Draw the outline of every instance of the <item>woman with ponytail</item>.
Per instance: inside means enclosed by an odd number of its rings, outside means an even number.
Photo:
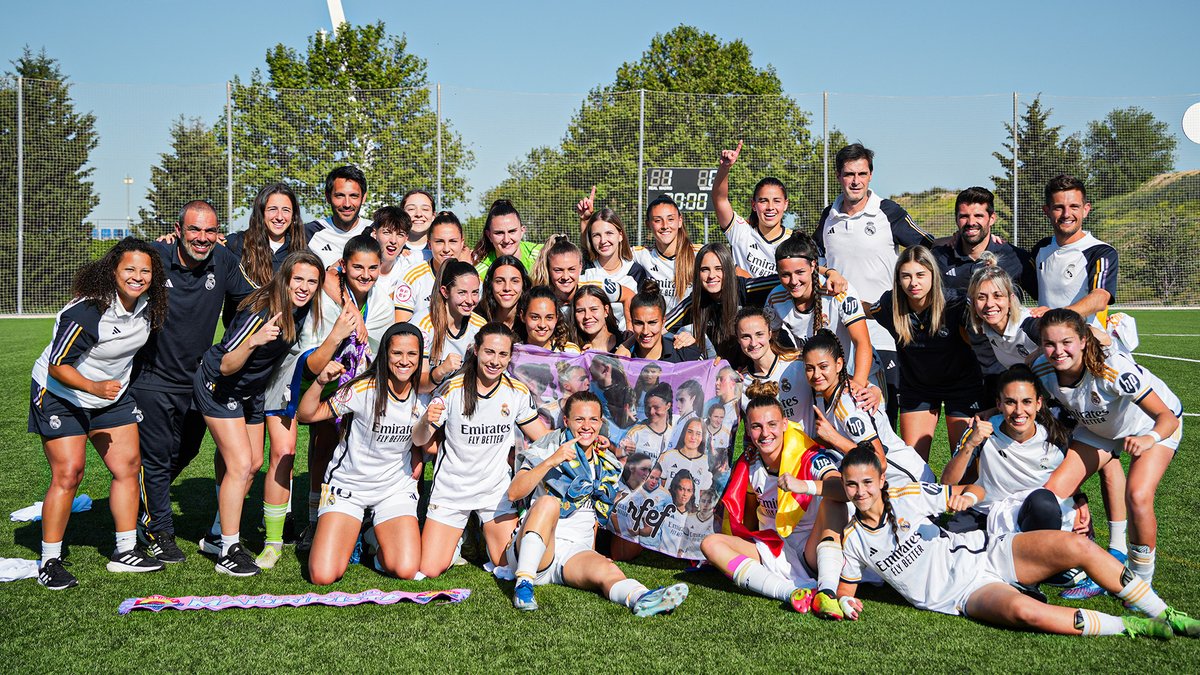
[[[539,256],[542,245],[524,240],[526,229],[515,206],[507,199],[497,199],[491,205],[486,215],[484,227],[479,240],[472,251],[472,258],[480,277],[484,276],[493,263],[501,256],[515,256],[528,269],[533,269],[535,261]]]
[[[832,610],[823,603],[835,589],[842,564],[838,530],[846,521],[846,507],[831,500],[829,509],[821,496],[795,495],[789,488],[821,482],[830,484],[825,492],[835,497],[841,493],[835,461],[817,447],[805,447],[804,435],[796,424],[788,421],[779,402],[779,386],[773,382],[756,382],[747,390],[746,428],[747,450],[738,461],[722,500],[729,520],[731,534],[711,534],[702,541],[701,549],[708,561],[733,581],[738,587],[788,604],[801,614],[813,609],[814,596],[823,600],[814,610],[824,613]],[[813,594],[813,585],[829,592]]]
[[[486,322],[475,310],[479,304],[481,282],[473,267],[461,261],[451,260],[442,267],[438,286],[432,300],[430,313],[418,322],[417,327],[422,332],[428,351],[426,355],[429,385],[437,386],[458,370],[468,349],[473,342],[475,334]]]
[[[888,479],[899,484],[917,481],[935,482],[935,476],[925,460],[910,446],[904,443],[891,428],[883,411],[867,412],[859,407],[851,393],[850,376],[846,369],[846,360],[841,343],[829,329],[821,329],[805,342],[802,354],[807,381],[817,399],[812,435],[839,457],[861,443],[869,443],[878,454],[885,468]]]
[[[991,537],[980,531],[957,534],[941,530],[931,519],[975,505],[984,495],[983,489],[976,485],[953,486],[917,482],[889,489],[875,450],[864,443],[848,452],[840,467],[844,492],[855,510],[843,540],[845,563],[838,590],[840,604],[847,619],[859,619],[863,604],[853,597],[864,572],[874,572],[917,609],[964,616],[997,626],[1055,634],[1093,636],[1123,634],[1166,639],[1176,634],[1200,637],[1200,622],[1167,606],[1146,582],[1086,538],[1058,530],[1046,530]],[[1023,594],[1013,584],[1031,584],[1078,566],[1101,586],[1147,617],[1113,616],[1094,611],[1047,604]]]
[[[336,582],[345,572],[367,510],[372,511],[372,534],[364,538],[374,544],[374,566],[379,572],[410,580],[419,572],[421,536],[417,520],[417,480],[423,472],[422,454],[412,445],[412,428],[425,409],[417,397],[424,350],[422,333],[409,323],[394,323],[381,338],[382,349],[369,370],[351,380],[322,402],[321,389],[344,373],[344,367],[336,361],[329,363],[300,401],[296,417],[305,424],[341,417],[348,426],[323,477],[319,515],[308,564],[311,583],[324,586]]]
[[[1070,497],[1092,473],[1118,459],[1122,451],[1131,455],[1125,496],[1130,510],[1129,555],[1130,569],[1148,581],[1152,580],[1155,566],[1157,529],[1154,501],[1159,483],[1179,447],[1183,429],[1181,418],[1183,410],[1180,400],[1164,382],[1120,350],[1105,350],[1081,316],[1069,309],[1053,309],[1040,317],[1041,351],[1032,368],[1046,390],[1080,422],[1072,432],[1069,453],[1045,485],[1061,498]]]
[[[616,305],[610,303],[599,285],[585,283],[579,287],[572,300],[569,324],[574,330],[576,341],[581,349],[613,353],[630,335],[618,325],[615,313]]]
[[[740,309],[736,315],[734,325],[740,353],[739,363],[743,386],[747,388],[758,381],[769,381],[777,384],[783,394],[780,402],[786,418],[797,423],[807,430],[812,428],[812,411],[813,397],[805,376],[804,364],[798,351],[780,346],[772,337],[769,314],[763,308],[747,306]],[[742,413],[749,400],[744,391],[741,400]]]
[[[749,201],[749,216],[747,220],[737,214],[729,198],[729,174],[740,155],[743,143],[739,140],[737,148],[733,150],[722,150],[712,188],[712,199],[719,225],[729,241],[736,265],[753,277],[775,275],[775,261],[772,257],[776,247],[793,232],[783,226],[783,219],[789,205],[786,187],[779,179],[772,177],[762,178],[755,186]]]
[[[652,234],[653,242],[649,247],[638,246],[633,249],[634,260],[646,270],[648,279],[658,282],[665,302],[664,315],[691,292],[696,249],[690,240],[683,216],[676,203],[669,196],[663,195],[652,201],[647,208],[645,224]]]
[[[438,388],[413,432],[413,444],[424,447],[436,434],[441,440],[436,459],[435,471],[421,547],[421,573],[436,578],[450,566],[460,537],[472,512],[476,513],[482,523],[490,562],[494,565],[503,565],[505,550],[517,525],[516,510],[506,494],[512,474],[507,460],[518,430],[534,442],[547,432],[527,386],[507,374],[515,341],[514,333],[501,323],[487,323],[475,334],[473,348],[468,352],[461,369]]]
[[[542,248],[533,266],[532,284],[549,286],[554,292],[561,313],[565,318],[570,305],[570,301],[578,287],[582,263],[582,252],[566,235],[558,234],[550,237]]]

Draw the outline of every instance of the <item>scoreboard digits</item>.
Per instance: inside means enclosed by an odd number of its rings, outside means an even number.
[[[717,172],[716,168],[649,168],[647,179],[647,197],[649,202],[661,196],[668,196],[677,203],[681,211],[690,212],[711,212],[715,210],[710,200],[713,183]]]

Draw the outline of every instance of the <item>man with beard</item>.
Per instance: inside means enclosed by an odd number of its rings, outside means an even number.
[[[207,201],[196,199],[183,206],[171,242],[154,242],[166,271],[169,302],[168,317],[162,329],[154,333],[136,357],[130,390],[140,411],[138,429],[142,461],[141,490],[143,511],[140,521],[143,542],[156,558],[167,563],[180,563],[186,558],[175,543],[169,485],[197,454],[206,429],[202,415],[192,407],[192,380],[201,356],[211,346],[223,303],[238,304],[254,289],[241,271],[239,257],[217,242],[220,234],[216,211]]]
[[[996,255],[998,265],[1005,270],[1026,296],[1037,297],[1037,274],[1028,253],[1010,244],[1000,241],[992,236],[992,228],[996,221],[993,192],[981,187],[970,187],[958,194],[955,204],[955,217],[958,230],[950,242],[934,247],[931,251],[942,272],[944,287],[964,294],[974,271],[981,263],[979,258],[985,250]]]
[[[332,215],[307,223],[305,229],[309,242],[309,247],[322,261],[326,268],[333,267],[341,257],[344,248],[349,239],[368,230],[372,222],[359,216],[366,196],[367,186],[365,175],[356,166],[342,166],[334,169],[327,176],[324,188],[325,197],[332,210]]]

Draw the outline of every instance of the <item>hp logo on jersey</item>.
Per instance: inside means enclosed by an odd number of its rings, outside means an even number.
[[[1120,377],[1118,381],[1120,387],[1123,392],[1129,395],[1135,394],[1139,389],[1140,385],[1140,381],[1137,375],[1131,372],[1127,372]]]
[[[867,430],[865,424],[862,419],[852,418],[847,421],[847,429],[853,436],[863,436]]]

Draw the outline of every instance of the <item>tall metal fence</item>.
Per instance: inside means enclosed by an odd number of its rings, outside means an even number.
[[[53,313],[68,299],[72,273],[128,231],[150,237],[168,232],[183,201],[205,197],[231,230],[244,228],[249,204],[261,185],[282,179],[295,187],[308,218],[324,215],[323,178],[331,167],[348,162],[362,166],[370,181],[366,211],[397,202],[408,189],[425,188],[467,220],[471,243],[479,236],[480,214],[499,196],[515,202],[533,239],[577,228],[574,205],[596,185],[598,204],[616,209],[634,238],[642,238],[641,214],[663,168],[715,168],[720,151],[744,143],[730,180],[735,209],[745,215],[753,186],[761,177],[776,176],[788,186],[790,223],[806,231],[840,190],[832,157],[845,142],[859,141],[876,151],[874,190],[903,204],[919,223],[939,236],[954,232],[953,201],[958,190],[977,184],[996,190],[999,233],[1026,249],[1051,232],[1040,207],[1045,179],[1063,171],[1085,176],[1094,207],[1085,227],[1120,251],[1120,305],[1200,305],[1200,146],[1182,136],[1179,119],[1200,96],[1088,98],[1027,94],[949,97],[897,97],[828,93],[775,97],[597,90],[587,94],[536,94],[442,86],[403,90],[308,91],[260,89],[235,82],[220,85],[147,87],[0,79],[0,160],[7,169],[0,178],[0,255],[12,262],[0,281],[0,314]],[[711,210],[686,214],[695,242],[721,236]],[[668,188],[711,209],[706,185]]]

